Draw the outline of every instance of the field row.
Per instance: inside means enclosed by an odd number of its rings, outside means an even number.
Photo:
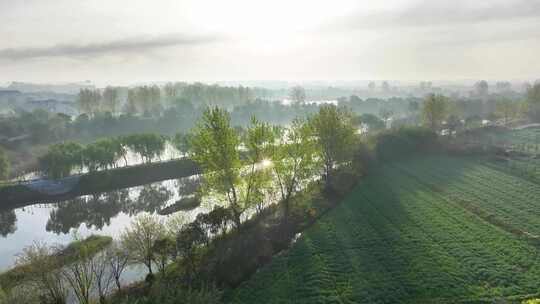
[[[494,212],[500,205],[507,207],[496,215],[510,219],[514,215],[527,220],[526,227],[534,232],[534,216],[525,216],[526,210],[533,211],[540,196],[540,186],[524,183],[517,178],[475,163],[458,159],[445,158],[421,160],[403,164],[388,166],[366,180],[338,207],[309,229],[286,254],[276,257],[271,264],[260,271],[249,281],[235,291],[231,298],[231,303],[389,303],[404,302],[408,303],[429,302],[434,303],[478,300],[536,293],[539,287],[540,262],[537,249],[507,231],[485,221],[454,202],[460,199],[475,202],[480,198],[485,208],[493,198],[499,198],[489,210]],[[526,192],[515,196],[512,189],[519,185],[521,190],[531,191],[529,199]],[[489,182],[493,182],[497,189],[489,188]]]

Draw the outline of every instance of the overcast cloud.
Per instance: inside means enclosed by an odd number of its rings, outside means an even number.
[[[479,78],[492,79],[537,79],[540,71],[540,0],[487,0],[483,1],[403,0],[370,1],[336,0],[331,1],[289,0],[260,1],[254,0],[215,1],[211,0],[160,0],[151,2],[139,0],[80,0],[18,1],[0,0],[0,38],[0,83],[14,80],[47,82],[89,80],[99,83],[126,83],[137,81],[185,80],[192,81],[281,79],[286,80],[339,80],[377,79],[415,80],[430,79],[446,80]]]
[[[177,34],[155,37],[136,37],[128,39],[87,44],[63,44],[47,47],[28,47],[0,49],[0,59],[20,60],[43,57],[77,57],[100,56],[114,54],[123,54],[137,52],[143,52],[154,49],[175,46],[179,46],[188,47],[196,45],[207,44],[223,39],[216,36],[200,37],[188,36]]]

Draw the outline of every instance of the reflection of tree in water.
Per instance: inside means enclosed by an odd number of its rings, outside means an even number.
[[[110,219],[119,213],[124,205],[128,205],[130,200],[128,190],[124,189],[103,194],[95,195],[88,197],[81,197],[71,200],[59,203],[57,209],[51,211],[49,220],[46,225],[46,230],[54,232],[58,234],[63,233],[69,233],[71,228],[78,228],[83,222],[88,227],[93,227],[96,229],[101,229],[106,225],[110,225]]]
[[[144,185],[141,191],[137,200],[130,201],[130,203],[123,205],[122,211],[130,215],[134,215],[140,212],[147,212],[152,213],[160,210],[163,205],[171,198],[172,192],[162,185],[157,185],[147,184],[149,185]]]
[[[143,211],[150,212],[154,212],[160,209],[164,203],[173,195],[165,186],[144,185],[136,201],[129,198],[129,189],[124,189],[103,194],[77,198],[59,203],[57,208],[51,211],[49,219],[46,225],[46,230],[58,233],[68,234],[71,228],[78,228],[83,223],[87,226],[99,230],[105,226],[110,224],[110,220],[121,212],[133,215]]]
[[[0,234],[2,237],[6,237],[6,236],[15,232],[17,228],[16,223],[17,220],[15,212],[12,210],[10,211],[0,211]]]
[[[182,196],[186,196],[194,194],[194,193],[200,189],[201,185],[201,178],[197,177],[186,177],[188,178],[184,178],[177,180],[176,184],[178,188],[178,194]]]

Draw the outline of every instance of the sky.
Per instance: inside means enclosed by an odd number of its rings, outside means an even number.
[[[479,79],[496,80],[533,80],[540,77],[540,0],[388,0],[370,1],[348,0],[317,1],[311,0],[156,0],[150,1],[126,0],[0,0],[0,82],[19,81],[47,83],[89,80],[97,84],[124,84],[160,81],[213,81],[284,80],[296,82],[319,80],[399,80],[403,81]]]

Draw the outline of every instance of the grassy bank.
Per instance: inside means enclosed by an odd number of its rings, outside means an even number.
[[[81,241],[75,241],[71,243],[64,248],[60,250],[54,255],[50,257],[53,261],[53,264],[58,266],[59,268],[65,265],[67,265],[77,260],[80,255],[81,248],[85,249],[89,255],[93,255],[99,252],[111,244],[113,238],[106,236],[93,235]],[[0,274],[0,286],[7,291],[20,284],[25,282],[32,273],[29,270],[33,265],[18,265],[13,268]]]
[[[164,180],[191,176],[199,173],[199,169],[194,162],[188,159],[182,159],[165,162],[145,164],[135,166],[88,173],[80,176],[78,183],[67,193],[52,195],[36,191],[22,184],[14,185],[10,185],[0,188],[0,196],[2,200],[0,203],[0,210],[7,210],[31,205],[37,202],[51,202],[70,199],[79,196],[111,191],[113,190],[137,186]]]

